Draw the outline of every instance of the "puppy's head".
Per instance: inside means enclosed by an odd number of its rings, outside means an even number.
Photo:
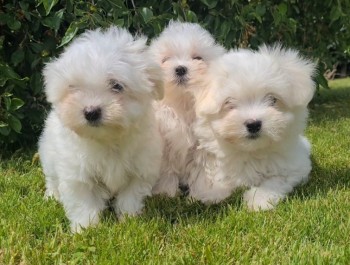
[[[146,48],[146,38],[135,38],[125,30],[116,27],[112,27],[104,31],[98,30],[86,32],[71,43],[59,58],[47,64],[43,72],[45,83],[45,90],[47,98],[57,112],[63,124],[71,129],[81,136],[99,139],[110,138],[118,135],[118,130],[126,129],[135,124],[151,106],[152,99],[162,95],[162,84],[159,80],[159,71],[158,66],[150,60]]]
[[[314,85],[312,78],[315,68],[313,63],[300,57],[296,51],[283,49],[279,46],[270,48],[263,46],[256,52],[248,50],[240,50],[227,53],[213,65],[211,86],[208,95],[198,103],[197,112],[199,116],[205,118],[216,136],[224,141],[233,145],[236,149],[252,151],[271,147],[298,135],[304,130],[307,113],[307,105],[312,98],[314,91]]]
[[[200,80],[206,75],[207,68],[211,61],[222,55],[225,51],[223,47],[215,43],[214,39],[209,32],[202,28],[199,24],[173,21],[171,21],[165,30],[162,32],[160,36],[151,43],[150,50],[156,60],[163,69],[166,93],[171,92],[166,89],[174,90],[182,92]]]

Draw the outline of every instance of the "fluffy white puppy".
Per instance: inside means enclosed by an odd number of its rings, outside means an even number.
[[[298,184],[307,180],[311,167],[310,156],[310,145],[303,133],[308,115],[307,106],[314,93],[314,83],[312,79],[315,69],[313,63],[300,57],[296,51],[289,49],[283,49],[278,45],[271,48],[264,46],[255,52],[250,50],[241,50],[229,52],[216,62],[210,70],[209,80],[207,93],[198,97],[196,109],[198,118],[194,130],[200,142],[192,165],[190,179],[190,196],[207,203],[220,201],[229,196],[236,187],[243,186],[251,187],[244,194],[244,201],[251,210],[263,210],[272,208],[291,191]]]
[[[152,105],[155,97],[160,97],[162,93],[160,70],[157,64],[153,63],[151,58],[146,51],[146,37],[135,38],[123,28],[111,27],[104,31],[99,29],[87,32],[73,41],[59,58],[47,64],[43,72],[47,99],[52,105],[52,109],[46,121],[45,127],[39,142],[39,153],[46,179],[46,196],[53,196],[61,202],[70,221],[72,232],[80,231],[81,227],[98,224],[99,214],[106,206],[106,201],[115,198],[113,206],[118,216],[139,214],[142,210],[144,197],[151,194],[151,190],[159,175],[162,147],[161,140]]]
[[[207,74],[207,70],[211,62],[218,57],[224,54],[224,48],[217,44],[209,32],[202,28],[199,24],[173,21],[171,21],[165,30],[151,44],[150,51],[163,70],[164,76],[164,99],[156,106],[157,110],[157,116],[160,126],[161,133],[165,143],[161,173],[161,177],[157,184],[153,189],[154,194],[164,193],[170,196],[174,196],[179,186],[179,182],[186,183],[186,179],[183,179],[188,150],[192,147],[195,142],[191,128],[192,123],[195,119],[194,102],[192,91],[201,89],[202,85],[201,83]]]

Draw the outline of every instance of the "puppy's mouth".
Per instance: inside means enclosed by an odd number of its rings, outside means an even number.
[[[259,138],[260,136],[260,134],[258,133],[251,133],[245,137],[249,139],[251,140],[254,140]]]
[[[98,127],[102,126],[102,122],[100,121],[89,121],[88,120],[87,125],[93,127]]]
[[[173,82],[176,84],[174,85],[181,86],[186,86],[187,82],[188,84],[189,78],[187,76],[183,76],[181,77],[175,76]]]

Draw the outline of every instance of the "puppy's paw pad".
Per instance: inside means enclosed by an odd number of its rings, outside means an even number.
[[[273,192],[265,190],[261,188],[254,188],[254,187],[244,193],[243,198],[243,199],[247,206],[249,210],[256,211],[261,211],[270,210],[274,208],[282,198],[282,196]]]

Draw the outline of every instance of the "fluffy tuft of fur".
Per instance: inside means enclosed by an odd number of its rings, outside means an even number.
[[[303,133],[308,115],[307,106],[313,95],[315,87],[311,77],[315,72],[315,65],[310,61],[302,58],[297,51],[276,45],[272,47],[262,46],[258,51],[244,50],[230,51],[215,62],[209,72],[207,93],[205,97],[197,98],[196,106],[197,118],[194,128],[195,134],[199,142],[198,148],[194,150],[193,159],[190,170],[190,196],[207,203],[218,202],[229,196],[236,187],[244,186],[251,187],[244,195],[244,201],[251,210],[271,209],[282,199],[298,184],[307,180],[311,167],[310,156],[310,145]]]
[[[207,74],[208,68],[213,60],[224,54],[225,50],[220,45],[216,44],[214,38],[203,28],[199,24],[173,21],[171,21],[158,38],[152,41],[150,48],[150,52],[163,70],[164,78],[164,98],[160,103],[156,105],[157,114],[157,118],[164,141],[164,145],[163,160],[160,179],[153,190],[154,194],[164,193],[170,196],[174,196],[178,189],[179,182],[186,182],[185,177],[185,170],[186,160],[189,149],[193,146],[195,141],[193,137],[191,126],[195,119],[194,102],[193,94],[196,90],[199,94],[202,88],[202,82]]]
[[[73,232],[79,232],[82,228],[97,224],[99,220],[99,214],[107,205],[107,200],[113,200],[112,204],[119,218],[126,214],[135,215],[142,211],[144,197],[151,194],[151,190],[159,175],[162,145],[153,107],[154,98],[162,98],[162,79],[159,68],[147,51],[146,41],[145,37],[133,37],[127,30],[116,27],[111,27],[105,30],[88,31],[73,41],[59,57],[46,65],[43,72],[47,99],[52,105],[52,109],[46,121],[44,129],[39,141],[39,153],[46,180],[46,196],[53,196],[63,204]]]

